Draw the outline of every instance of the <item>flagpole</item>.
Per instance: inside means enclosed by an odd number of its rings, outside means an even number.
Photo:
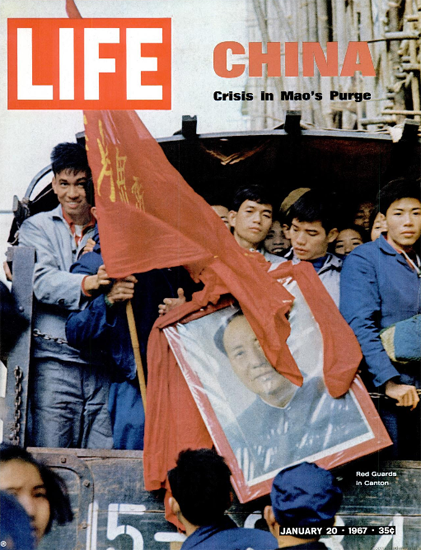
[[[140,389],[145,414],[146,416],[146,385],[145,378],[141,356],[139,342],[135,322],[134,314],[132,305],[131,300],[128,300],[126,307],[126,311],[132,346],[137,370],[137,373]]]

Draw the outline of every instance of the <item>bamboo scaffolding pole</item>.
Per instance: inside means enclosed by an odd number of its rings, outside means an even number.
[[[420,116],[421,114],[421,110],[400,110],[390,109],[386,109],[381,113],[387,115],[387,114],[400,115],[405,116],[403,115],[410,116]]]
[[[265,78],[265,86],[275,91],[276,100],[265,105],[264,102],[254,102],[246,107],[253,129],[268,127],[277,120],[283,120],[285,109],[302,109],[303,121],[327,128],[337,127],[350,129],[367,125],[367,120],[372,125],[382,126],[399,124],[404,116],[418,117],[421,109],[420,52],[421,0],[400,0],[399,4],[372,0],[248,0],[250,37],[254,41],[298,42],[301,56],[303,41],[319,42],[324,50],[326,42],[339,41],[339,62],[342,66],[349,41],[363,41],[371,44],[370,50],[376,71],[376,78],[368,79],[357,73],[352,77],[321,77],[316,69],[314,77],[303,78],[301,69],[298,77],[285,77],[284,71],[285,47],[282,52],[282,75],[275,79]],[[327,99],[332,88],[341,92],[371,92],[372,101],[356,103],[346,102],[335,105]],[[313,90],[322,92],[323,100],[319,102],[309,101],[280,100],[282,90],[304,93]],[[246,87],[258,93],[263,84],[252,77]]]
[[[322,125],[327,128],[333,128],[333,119],[332,106],[330,101],[328,101],[329,93],[332,88],[333,83],[331,77],[325,77],[323,78],[319,78],[319,83],[323,96],[324,100],[322,100],[320,108],[321,110],[320,117],[323,122]],[[327,0],[317,0],[316,6],[317,12],[318,40],[321,44],[325,44],[330,41],[329,30],[329,26],[328,7]]]
[[[417,67],[417,74],[415,72],[411,72],[411,88],[414,112],[419,111],[421,107],[420,102],[420,74],[419,70],[420,64],[417,63],[417,46],[416,42],[411,40],[408,45],[409,51],[410,62],[409,66],[412,67],[412,71],[416,70],[414,67]],[[408,24],[410,31],[417,31],[417,25],[411,21]],[[412,14],[412,7],[410,2],[408,6],[410,6],[406,15],[406,20],[408,21]],[[415,114],[415,120],[419,122],[421,121],[420,115],[421,113]],[[405,63],[403,67],[405,71]]]

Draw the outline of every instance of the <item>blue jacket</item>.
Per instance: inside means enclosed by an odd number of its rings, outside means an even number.
[[[125,303],[117,303],[110,307],[106,306],[103,293],[89,302],[86,308],[81,311],[71,313],[66,323],[66,335],[70,344],[81,351],[81,356],[90,361],[99,360],[109,364],[115,381],[111,384],[108,406],[113,429],[114,449],[143,449],[144,423],[145,419],[142,401],[136,374],[136,367],[127,319]],[[192,282],[186,271],[181,268],[155,270],[135,275],[138,281],[132,301],[145,376],[147,372],[146,354],[148,337],[153,324],[158,316],[158,306],[164,298],[174,296],[178,287],[185,288],[188,296]],[[94,275],[103,262],[98,243],[93,252],[84,254],[71,268],[73,274]],[[93,238],[99,239],[96,231]]]
[[[415,316],[400,322],[394,325],[394,346],[395,356],[398,361],[421,361],[421,314]]]
[[[114,372],[117,378],[132,380],[136,378],[136,368],[125,311],[126,304],[119,303],[110,308],[106,306],[103,293],[87,304],[86,308],[81,311],[71,313],[66,323],[66,335],[69,343],[81,352],[82,357],[90,361],[96,356],[102,356],[103,361],[118,367],[118,373]],[[97,227],[92,238],[97,241],[94,252],[84,254],[70,268],[71,273],[86,275],[96,274],[100,266],[104,263],[101,255]]]
[[[100,360],[105,365],[109,365],[114,380],[110,387],[108,406],[112,427],[113,437],[113,449],[132,449],[139,450],[143,449],[144,429],[145,418],[142,400],[136,376],[136,368],[125,311],[125,304],[116,304],[111,308],[106,306],[103,293],[89,302],[86,308],[81,311],[71,313],[66,324],[66,335],[70,344],[81,351],[81,356],[89,361]],[[91,275],[96,273],[103,262],[98,244],[94,252],[84,254],[71,268],[72,273]]]
[[[96,354],[105,349],[112,357],[113,361],[125,379],[133,380],[136,376],[136,367],[133,354],[126,314],[126,303],[119,303],[110,308],[105,305],[104,296],[100,296],[90,301],[86,309],[71,314],[67,320],[66,333],[69,343],[73,346],[82,351],[82,356],[91,359],[92,354]],[[196,287],[184,268],[166,269],[154,270],[144,273],[136,274],[137,282],[132,302],[138,335],[143,365],[146,366],[146,355],[148,338],[152,327],[158,316],[158,305],[167,297],[176,296],[177,287],[185,288],[187,298]],[[104,263],[100,251],[100,247],[96,247],[95,252],[84,254],[71,268],[72,273],[87,275],[95,274],[100,266]]]
[[[349,254],[344,263],[341,276],[340,310],[354,332],[360,344],[369,372],[376,387],[381,386],[393,378],[398,378],[398,382],[420,387],[420,378],[419,369],[392,364],[380,340],[380,330],[397,322],[407,319],[421,312],[421,281],[417,274],[408,264],[403,255],[399,253],[381,235],[376,241],[360,245]]]
[[[268,532],[257,529],[243,528],[238,528],[234,522],[228,517],[224,515],[224,519],[218,524],[200,527],[186,539],[182,546],[182,550],[246,550],[250,549],[257,550],[269,550],[275,548],[277,543],[276,539]]]
[[[93,228],[88,230],[82,238],[78,247],[68,224],[63,216],[61,204],[51,211],[39,213],[25,220],[19,231],[19,246],[36,247],[36,261],[34,275],[34,293],[35,297],[34,320],[34,328],[47,335],[65,340],[65,325],[69,311],[79,310],[86,299],[82,291],[81,285],[84,275],[70,273],[69,269],[76,260],[80,252],[94,232]],[[59,359],[64,361],[84,363],[78,351],[65,343],[59,343],[51,339],[34,338],[34,356]]]

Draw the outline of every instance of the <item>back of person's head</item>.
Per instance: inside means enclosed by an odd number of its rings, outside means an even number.
[[[231,501],[230,470],[222,457],[212,450],[208,449],[182,451],[179,455],[176,467],[168,472],[168,478],[172,493],[180,508],[182,515],[192,524],[196,526],[210,525],[221,520]]]
[[[416,180],[404,178],[398,178],[387,183],[379,192],[376,201],[377,208],[381,213],[385,215],[390,206],[396,201],[406,198],[412,198],[421,201],[421,185],[420,187],[421,179]]]
[[[5,463],[12,461],[21,461],[32,465],[37,469],[45,487],[46,495],[48,501],[50,505],[50,518],[45,533],[49,532],[54,521],[61,525],[71,522],[73,518],[73,514],[66,485],[63,479],[50,468],[37,460],[27,451],[19,446],[2,443],[0,446],[0,466]]]
[[[303,194],[289,209],[288,221],[289,225],[295,218],[300,222],[308,222],[306,223],[320,222],[327,235],[333,228],[337,227],[337,206],[329,195],[319,191],[311,189]]]
[[[243,186],[237,189],[234,194],[231,204],[231,209],[237,213],[243,203],[248,200],[253,201],[260,204],[264,204],[273,205],[274,200],[272,194],[269,189],[259,184],[251,184],[253,185]]]
[[[67,143],[61,143],[54,147],[51,154],[51,162],[54,175],[56,175],[65,170],[69,170],[74,173],[85,172],[87,178],[91,178],[91,173],[85,148],[81,145],[77,143],[65,142]]]
[[[342,501],[342,492],[338,485],[334,476],[329,472],[312,463],[304,462],[281,471],[274,479],[271,492],[271,501],[273,513],[278,524],[282,527],[325,527],[333,525],[335,516],[339,509]],[[298,536],[305,538],[302,534]]]
[[[35,537],[31,525],[29,516],[21,505],[14,496],[3,491],[0,491],[0,532],[1,548],[8,550],[33,550],[35,547]]]

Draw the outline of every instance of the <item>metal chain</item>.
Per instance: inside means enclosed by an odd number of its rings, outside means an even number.
[[[33,329],[33,336],[36,338],[41,338],[47,341],[51,341],[55,342],[59,344],[68,344],[67,340],[64,339],[59,337],[54,337],[54,336],[43,333],[37,329]]]
[[[17,365],[14,370],[15,382],[15,389],[14,412],[14,421],[13,428],[9,436],[10,441],[15,445],[19,445],[20,443],[21,414],[22,394],[22,385],[23,373],[22,369]]]

